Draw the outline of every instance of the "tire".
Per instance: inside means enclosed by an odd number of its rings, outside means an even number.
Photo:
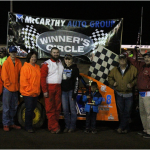
[[[37,105],[34,111],[33,122],[33,127],[38,128],[39,128],[44,124],[46,117],[45,109],[44,108],[42,104],[38,102],[37,101]],[[25,125],[25,104],[23,101],[18,107],[17,116],[18,122],[23,128]]]

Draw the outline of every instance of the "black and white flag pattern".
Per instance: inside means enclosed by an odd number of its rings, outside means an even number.
[[[30,50],[32,49],[36,49],[37,46],[36,41],[37,37],[38,39],[39,33],[37,33],[36,29],[32,26],[34,25],[28,26],[30,25],[26,25],[26,28],[22,28],[22,32],[20,33],[24,35],[23,39],[25,44],[25,47]]]
[[[116,66],[118,65],[118,55],[109,50],[104,47],[100,45],[99,46],[97,49],[91,65],[89,69],[88,76],[90,76],[95,79],[101,82],[106,85],[108,85],[108,77],[107,77],[110,71],[111,70]]]

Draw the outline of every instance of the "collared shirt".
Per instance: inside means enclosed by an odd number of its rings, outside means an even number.
[[[127,64],[125,69],[123,71],[120,66],[119,64],[119,66],[122,76],[123,76],[125,71],[128,66],[128,64]]]

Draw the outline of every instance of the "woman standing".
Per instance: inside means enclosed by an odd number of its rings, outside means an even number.
[[[78,90],[78,85],[79,69],[78,69],[76,64],[73,64],[73,58],[71,54],[66,54],[64,60],[65,63],[63,72],[62,85],[61,83],[62,91],[62,106],[64,114],[65,122],[65,127],[64,132],[74,132],[74,131],[76,127],[77,112],[76,109],[76,98]]]
[[[20,92],[23,96],[23,97],[25,104],[26,109],[25,112],[25,128],[27,132],[31,133],[35,132],[34,131],[32,127],[32,123],[34,111],[35,107],[36,108],[38,97],[40,94],[40,66],[36,64],[37,60],[37,53],[33,51],[29,53],[28,53],[27,57],[27,61],[26,61],[21,69],[20,78]]]

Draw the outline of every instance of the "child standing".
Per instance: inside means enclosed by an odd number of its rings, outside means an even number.
[[[91,87],[91,93],[87,92],[84,96],[83,94],[83,102],[87,102],[86,103],[84,111],[86,112],[86,128],[84,132],[87,133],[91,132],[90,131],[90,122],[91,124],[91,129],[93,134],[97,133],[96,126],[96,119],[98,111],[98,105],[101,104],[102,100],[102,97],[100,93],[99,92],[98,87],[96,82],[92,82]],[[92,102],[93,103],[88,103],[88,99],[90,98],[89,94],[91,94]]]

